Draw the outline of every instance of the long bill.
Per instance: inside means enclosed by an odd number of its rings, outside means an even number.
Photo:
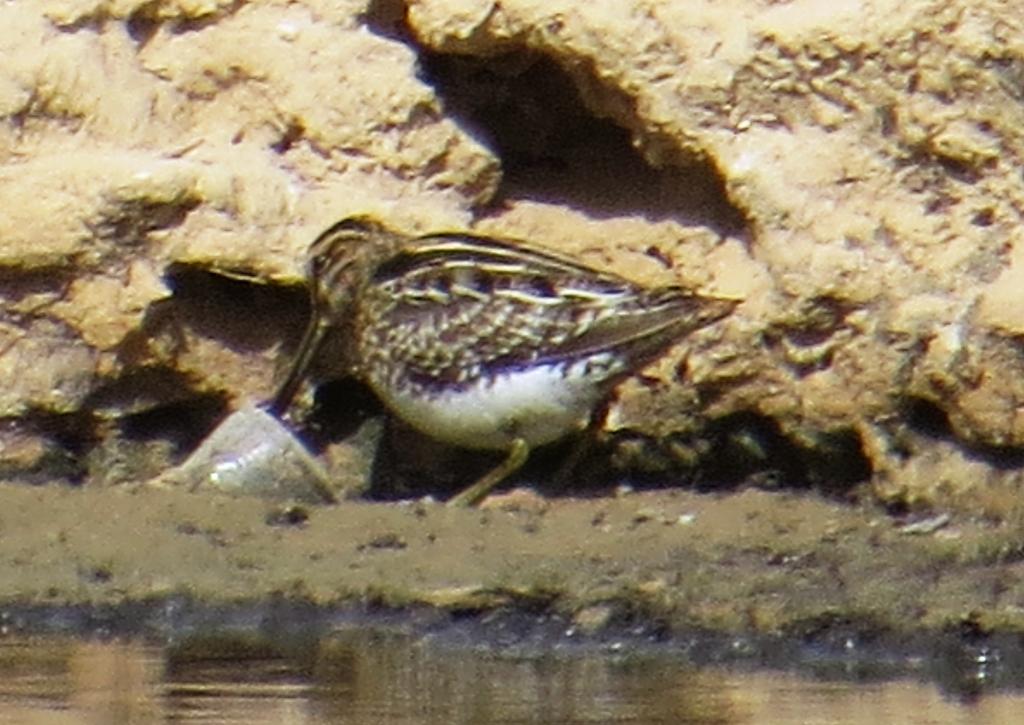
[[[280,418],[287,411],[306,374],[308,368],[320,346],[329,325],[325,324],[323,318],[314,306],[309,322],[287,376],[277,390],[271,401],[268,410],[272,414]]]

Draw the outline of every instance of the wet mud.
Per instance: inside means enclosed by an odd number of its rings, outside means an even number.
[[[318,612],[378,614],[411,619],[428,611],[432,622],[495,622],[514,615],[522,622],[556,622],[560,636],[593,641],[625,635],[656,642],[681,641],[696,632],[729,639],[738,636],[819,645],[841,652],[882,642],[955,642],[978,647],[998,636],[1009,642],[1024,628],[1024,582],[1018,524],[946,516],[902,518],[871,505],[835,501],[815,494],[750,489],[726,493],[703,493],[682,489],[612,493],[588,498],[542,497],[525,488],[490,498],[483,509],[458,511],[429,500],[397,502],[348,501],[326,506],[273,503],[251,498],[145,487],[78,489],[8,485],[0,488],[0,592],[9,628],[54,629],[51,613],[62,611],[114,612],[105,626],[125,627],[185,602],[195,612],[214,612],[237,607],[302,606]],[[55,628],[90,627],[90,617]]]

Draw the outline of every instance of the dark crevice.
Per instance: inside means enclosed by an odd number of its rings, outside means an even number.
[[[971,222],[973,225],[985,228],[992,226],[995,221],[996,210],[991,207],[986,207],[975,212],[972,218]]]
[[[932,440],[950,442],[962,449],[967,457],[982,461],[1000,470],[1010,470],[1024,468],[1024,446],[1005,446],[965,440],[958,436],[951,423],[948,413],[936,403],[924,398],[911,396],[906,398],[900,406],[903,420],[909,430]]]
[[[745,486],[772,489],[812,489],[830,496],[849,497],[859,484],[869,480],[872,470],[858,435],[850,429],[818,434],[813,440],[798,441],[785,434],[774,420],[752,412],[740,412],[719,419],[690,435],[650,444],[650,468],[642,471],[620,470],[617,475],[639,488],[658,488],[691,485],[701,491],[728,490]],[[612,447],[628,438],[628,434],[617,434],[611,443]]]
[[[0,297],[5,303],[16,304],[28,297],[38,295],[53,299],[63,296],[75,277],[74,270],[69,266],[46,266],[33,269],[27,269],[0,267]],[[70,264],[74,260],[67,260]]]
[[[54,24],[60,32],[71,34],[86,31],[100,33],[109,23],[124,23],[128,35],[141,49],[154,37],[161,27],[165,25],[175,33],[182,33],[198,31],[211,26],[236,13],[247,4],[247,0],[238,0],[230,5],[196,17],[189,17],[183,13],[180,17],[162,17],[162,0],[150,0],[139,5],[125,18],[110,13],[107,9],[102,7],[80,16],[72,22]]]
[[[0,470],[0,480],[13,480],[30,483],[50,483],[54,481],[64,481],[76,485],[84,482],[89,474],[84,459],[100,440],[100,426],[95,417],[85,411],[61,413],[40,409],[34,409],[26,412],[15,421],[9,421],[23,432],[47,440],[48,444],[42,456],[27,470],[23,469],[15,471]]]
[[[1004,446],[977,443],[965,446],[970,456],[983,461],[1000,470],[1011,470],[1024,468],[1024,446]]]
[[[316,387],[313,406],[305,421],[303,434],[315,449],[321,449],[329,442],[345,439],[355,433],[359,426],[372,417],[383,414],[383,407],[371,390],[365,385],[351,378],[328,381]]]
[[[217,396],[201,396],[191,391],[181,375],[168,369],[156,368],[135,370],[101,386],[86,399],[79,411],[66,415],[39,410],[30,411],[17,419],[16,426],[21,432],[45,441],[42,455],[15,470],[0,469],[0,477],[28,483],[62,481],[78,484],[88,482],[100,485],[144,480],[164,470],[201,441],[227,410],[227,399]]]
[[[271,144],[270,148],[275,152],[279,154],[286,154],[294,145],[294,144],[302,139],[305,132],[305,129],[301,122],[293,119],[282,132],[277,141]]]
[[[377,35],[409,45],[413,45],[413,39],[407,21],[407,0],[370,0],[360,19]]]
[[[782,433],[775,421],[752,413],[743,412],[731,415],[713,423],[710,430],[713,454],[708,456],[708,463],[703,471],[701,488],[727,488],[751,481],[763,487],[806,487],[807,475],[798,450]]]
[[[789,318],[769,325],[763,333],[767,345],[774,346],[782,339],[795,346],[804,348],[818,346],[826,342],[846,326],[846,318],[853,312],[857,310],[857,306],[845,301],[826,296],[819,296],[802,302]]]
[[[201,31],[235,15],[248,4],[248,0],[236,0],[229,5],[217,7],[215,11],[192,17],[186,17],[174,18],[169,25],[170,29],[179,34]]]
[[[54,413],[46,411],[27,412],[24,418],[30,429],[53,440],[72,456],[78,457],[87,452],[98,440],[97,422],[88,412],[62,413]]]
[[[126,20],[126,29],[130,37],[141,49],[155,36],[160,26],[158,2],[149,2],[138,7]]]
[[[953,440],[955,436],[947,413],[934,403],[922,398],[911,397],[906,399],[901,406],[902,416],[909,428],[913,431],[935,440]]]
[[[846,317],[858,308],[853,304],[826,296],[821,296],[802,302],[788,318],[771,323],[762,332],[764,346],[777,354],[782,363],[800,377],[829,368],[833,362],[835,346],[829,342],[847,326]]]
[[[846,301],[827,296],[818,296],[802,302],[798,323],[790,326],[787,331],[789,339],[795,344],[808,346],[823,343],[844,326],[847,317],[859,307]]]
[[[182,225],[190,212],[200,204],[199,197],[184,197],[172,202],[156,202],[144,199],[133,200],[122,202],[106,212],[93,226],[92,231],[98,238],[115,240],[122,244],[140,244],[150,232],[159,229],[166,229]]]
[[[812,446],[800,448],[809,484],[820,492],[841,495],[847,492],[853,487],[869,480],[873,473],[873,468],[863,448],[863,442],[858,434],[850,428],[820,433]]]
[[[746,225],[742,215],[727,199],[722,178],[711,164],[697,160],[660,169],[650,167],[635,148],[629,131],[607,119],[597,117],[584,104],[573,80],[556,63],[539,55],[515,54],[485,59],[425,53],[421,57],[422,74],[443,99],[447,113],[500,156],[504,178],[495,200],[495,207],[510,199],[529,199],[545,203],[565,205],[597,218],[639,214],[654,222],[667,219],[709,226],[724,235],[741,235]]]
[[[91,32],[99,32],[102,28],[107,19],[106,13],[100,10],[95,10],[77,17],[73,22],[53,22],[54,26],[62,33],[73,34],[86,31]]]
[[[282,342],[282,337],[299,339],[308,315],[307,293],[303,288],[268,285],[190,265],[172,264],[164,276],[174,294],[157,317],[169,318],[202,336],[222,341],[225,345],[238,352],[256,352],[268,350]]]
[[[740,412],[716,421],[711,427],[713,447],[702,473],[707,486],[718,487],[740,484],[751,480],[764,484],[773,484],[787,488],[813,488],[825,493],[840,495],[869,479],[872,470],[859,438],[851,429],[818,434],[813,441],[796,441],[784,434],[774,420],[750,412]]]
[[[363,19],[379,35],[406,43],[419,53],[421,78],[434,87],[445,106],[445,113],[499,156],[504,177],[491,209],[496,210],[513,198],[569,206],[596,219],[637,214],[653,221],[672,219],[688,225],[705,225],[724,235],[745,236],[747,224],[742,212],[729,201],[722,176],[707,160],[686,158],[678,151],[676,164],[654,169],[637,151],[628,130],[588,108],[579,89],[584,86],[592,90],[587,95],[615,97],[618,107],[626,107],[634,101],[617,89],[602,86],[595,70],[576,69],[577,81],[549,57],[524,51],[486,57],[435,53],[420,47],[407,26],[402,2],[381,0],[371,4]],[[673,141],[644,136],[646,141],[671,151],[676,147]]]
[[[93,391],[86,400],[83,407],[99,415],[110,418],[140,414],[158,408],[177,405],[196,399],[197,395],[185,375],[168,367],[146,366],[131,369],[115,379],[105,383]]]
[[[179,456],[195,448],[227,413],[228,405],[226,398],[216,396],[193,397],[176,403],[155,407],[122,417],[118,422],[119,432],[125,441],[143,443],[158,440],[169,442]]]
[[[977,164],[963,159],[950,157],[927,141],[907,148],[906,153],[895,160],[895,166],[900,169],[910,166],[919,168],[923,173],[937,176],[942,183],[951,179],[966,184],[975,184],[992,168],[993,160]],[[941,206],[932,206],[931,212],[941,211]],[[938,205],[949,202],[939,200]],[[938,188],[946,188],[940,183]]]
[[[70,135],[78,133],[85,123],[85,118],[75,114],[63,108],[54,108],[47,104],[47,99],[40,95],[38,91],[33,89],[28,99],[15,111],[6,117],[13,129],[20,133],[25,132],[41,124],[52,124],[56,130],[60,130]]]

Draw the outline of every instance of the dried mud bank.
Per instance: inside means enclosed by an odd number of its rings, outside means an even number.
[[[627,597],[647,616],[711,627],[773,629],[827,615],[937,627],[973,615],[1016,630],[1021,480],[1024,461],[1021,241],[1024,22],[1002,2],[732,2],[534,3],[522,1],[300,2],[42,0],[1,6],[0,137],[0,477],[6,482],[81,486],[6,487],[1,555],[10,562],[0,598],[91,602],[185,591],[212,601],[288,592],[320,602],[371,598],[469,608],[549,601],[587,622],[620,615],[600,603]],[[119,488],[161,473],[186,455],[231,410],[269,395],[280,351],[294,347],[306,316],[300,264],[306,244],[325,225],[352,213],[373,213],[408,231],[463,228],[530,239],[647,283],[680,283],[746,300],[729,321],[695,334],[623,388],[604,425],[602,454],[624,478],[654,477],[662,484],[776,482],[777,492],[699,495],[682,488],[620,499],[556,499],[541,512],[448,512],[430,506],[353,504],[314,510],[306,525],[276,526],[261,502]],[[956,536],[903,537],[886,517],[817,500],[805,486],[887,503],[894,509],[932,505],[956,510]],[[308,415],[326,459],[340,474],[353,460],[338,441],[358,423],[348,411],[374,407],[357,393],[328,391]],[[687,512],[707,507],[716,526],[693,538]],[[749,547],[742,543],[753,521],[769,522]],[[439,560],[430,536],[457,540]]]
[[[1022,26],[1000,3],[663,3],[395,2],[212,3],[55,1],[1,8],[6,62],[0,74],[0,188],[6,203],[0,223],[0,373],[0,472],[7,479],[109,483],[149,477],[182,457],[231,407],[267,396],[278,349],[293,345],[305,311],[299,285],[302,250],[318,229],[348,213],[374,213],[410,230],[468,227],[532,239],[648,282],[678,282],[746,299],[731,321],[695,335],[623,389],[604,426],[615,464],[677,478],[681,471],[741,452],[742,467],[711,473],[739,478],[759,470],[840,488],[865,479],[888,502],[952,504],[999,517],[1019,482],[1024,440],[1019,267]]]

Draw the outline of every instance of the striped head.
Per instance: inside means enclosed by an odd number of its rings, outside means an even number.
[[[307,255],[307,272],[314,308],[321,314],[329,316],[346,314],[351,302],[362,291],[381,262],[395,253],[404,238],[371,217],[355,216],[340,220],[318,236],[310,246]]]
[[[351,217],[338,222],[318,236],[310,246],[307,255],[307,271],[312,307],[310,320],[289,371],[269,404],[269,410],[274,414],[280,416],[285,414],[320,347],[328,330],[345,322],[352,301],[364,290],[377,266],[396,251],[403,238],[369,217]]]

